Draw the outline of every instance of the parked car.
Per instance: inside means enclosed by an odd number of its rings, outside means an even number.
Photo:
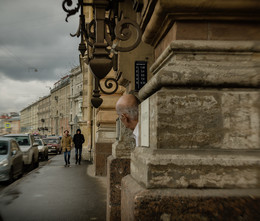
[[[35,168],[38,167],[39,163],[39,155],[38,144],[39,143],[35,142],[33,135],[29,134],[9,134],[4,136],[7,137],[14,138],[19,145],[20,148],[23,153],[23,158],[24,164],[30,166],[31,168]]]
[[[48,147],[46,143],[41,139],[36,139],[34,140],[38,143],[39,157],[41,160],[48,160]]]
[[[61,141],[59,137],[46,137],[48,138],[43,138],[43,140],[46,144],[47,143],[48,148],[48,152],[51,153],[53,152],[57,154],[61,153],[62,150],[61,145]]]
[[[23,158],[23,154],[19,146],[15,140],[10,138],[0,137],[0,181],[7,181],[12,182],[14,178],[16,178],[23,175],[23,165],[24,167]]]

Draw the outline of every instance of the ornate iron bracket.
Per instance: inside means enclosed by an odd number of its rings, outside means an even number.
[[[75,0],[74,8],[71,8],[73,4],[73,0],[64,0],[62,4],[63,9],[67,13],[66,22],[68,22],[68,17],[74,15],[80,11],[79,27],[76,33],[70,35],[73,37],[81,37],[81,41],[79,45],[79,50],[82,56],[87,57],[86,61],[94,75],[97,82],[97,87],[93,92],[93,97],[97,98],[99,92],[98,87],[102,93],[108,94],[112,94],[116,92],[118,88],[118,81],[121,75],[116,78],[107,78],[104,83],[105,89],[112,89],[112,91],[104,90],[100,84],[100,80],[106,77],[111,70],[117,71],[117,66],[118,52],[128,52],[136,48],[139,44],[141,40],[141,31],[138,24],[130,19],[124,18],[122,12],[119,13],[118,8],[119,2],[122,0],[93,0],[93,3],[86,3],[82,0]],[[88,23],[85,22],[85,16],[83,12],[83,6],[92,6],[94,13],[94,19]],[[128,42],[128,44],[123,45],[123,42]],[[133,35],[135,38],[133,41]]]

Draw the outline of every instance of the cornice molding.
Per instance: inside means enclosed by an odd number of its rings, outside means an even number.
[[[147,43],[153,46],[157,45],[169,28],[175,21],[183,21],[187,20],[194,21],[260,21],[260,7],[259,0],[235,0],[231,1],[221,0],[152,0],[147,2],[147,4],[143,6],[142,17],[140,24],[141,28],[143,32],[142,40]]]

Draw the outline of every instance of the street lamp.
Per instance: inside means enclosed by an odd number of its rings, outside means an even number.
[[[65,12],[67,12],[66,22],[68,22],[68,17],[75,14],[80,10],[79,26],[77,32],[70,36],[75,37],[81,37],[81,41],[78,48],[83,58],[86,58],[86,62],[89,66],[95,78],[95,83],[93,92],[93,96],[91,100],[92,104],[96,108],[100,106],[103,100],[100,97],[100,90],[106,94],[112,94],[116,92],[118,88],[118,81],[121,75],[117,68],[118,52],[128,52],[136,48],[139,44],[141,40],[141,31],[138,24],[130,19],[123,16],[122,12],[119,12],[119,3],[123,0],[93,0],[93,3],[87,3],[82,0],[74,0],[78,3],[75,8],[69,9],[73,4],[73,0],[63,0],[62,6]],[[89,23],[85,23],[85,16],[82,9],[86,6],[91,6],[93,9],[94,19]],[[100,80],[106,77],[112,68],[117,74],[116,78],[107,78],[104,85],[107,89],[111,89],[115,85],[114,90],[109,92],[103,89],[100,84]],[[120,42],[131,42],[126,46],[120,46]],[[134,40],[133,38],[133,30],[136,32]]]

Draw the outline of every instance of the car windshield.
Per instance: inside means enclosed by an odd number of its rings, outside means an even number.
[[[45,142],[49,144],[58,144],[58,140],[56,139],[44,139]]]
[[[24,136],[12,136],[17,142],[20,146],[26,146],[30,145],[30,143],[28,137]],[[8,137],[10,137],[9,135]]]
[[[35,141],[39,144],[38,145],[42,146],[43,144],[41,140],[37,140]]]
[[[8,142],[6,141],[0,141],[0,155],[6,155],[8,152]]]

